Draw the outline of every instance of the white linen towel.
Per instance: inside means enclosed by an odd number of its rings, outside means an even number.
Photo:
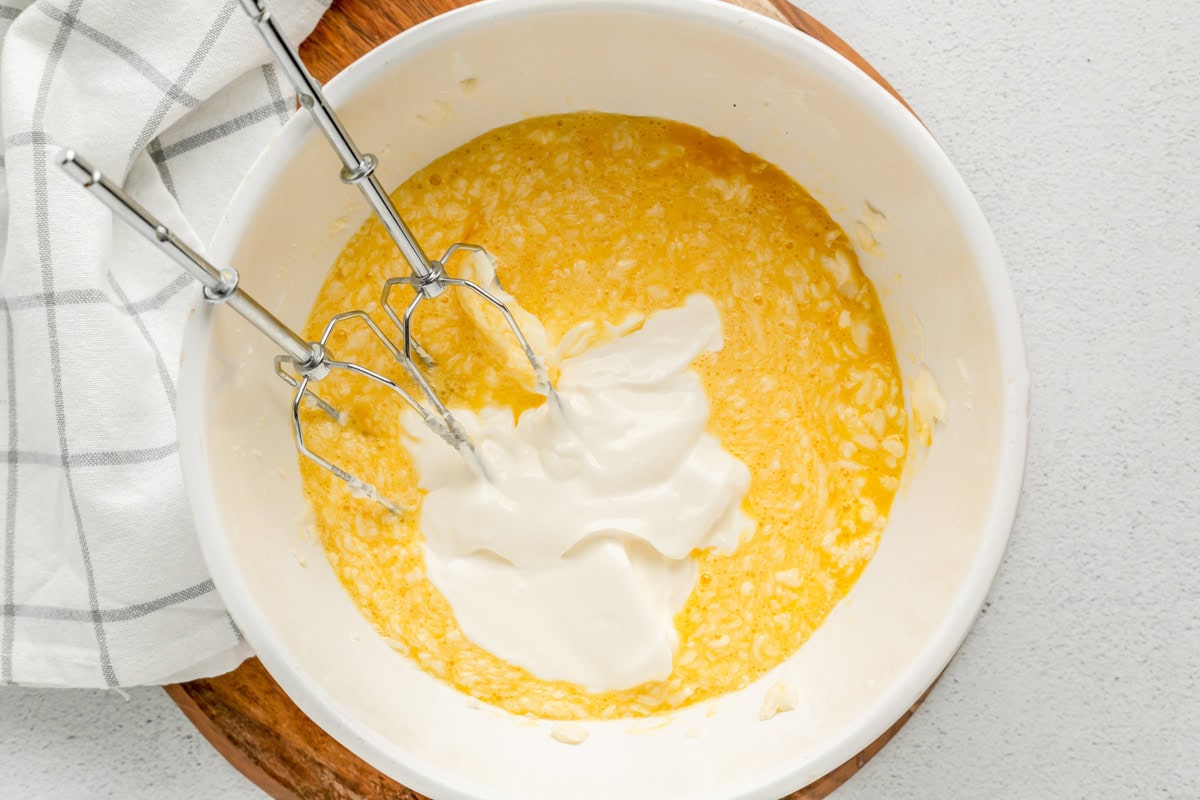
[[[0,428],[6,444],[0,475],[0,684],[113,687],[176,681],[229,671],[250,653],[210,582],[198,550],[178,462],[175,423],[175,382],[185,316],[200,289],[178,269],[59,171],[54,157],[63,146],[73,146],[193,245],[207,243],[233,191],[255,158],[294,110],[296,102],[237,0],[39,0],[31,4],[0,0],[0,253]],[[308,34],[328,5],[320,0],[271,0],[270,7],[295,43]]]

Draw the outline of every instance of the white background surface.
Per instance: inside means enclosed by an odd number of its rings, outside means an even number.
[[[987,609],[935,692],[889,746],[837,795],[838,800],[1129,796],[1141,798],[1200,798],[1200,327],[1200,4],[1193,2],[1073,2],[1038,0],[806,0],[806,8],[862,52],[908,99],[960,167],[992,223],[1010,266],[1024,325],[1034,383],[1029,467],[1017,528]],[[159,689],[134,690],[128,702],[113,694],[0,689],[0,798],[240,799],[264,797],[210,749]]]

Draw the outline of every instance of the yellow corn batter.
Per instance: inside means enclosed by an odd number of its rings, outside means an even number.
[[[330,563],[356,604],[385,638],[431,673],[479,699],[516,713],[559,719],[636,717],[662,712],[744,687],[797,651],[852,585],[875,550],[899,481],[908,436],[894,348],[873,287],[861,273],[849,239],[819,203],[776,167],[698,129],[669,121],[588,112],[533,119],[487,133],[417,172],[392,195],[397,207],[432,256],[456,240],[484,244],[496,258],[503,286],[544,323],[552,343],[578,322],[620,323],[629,316],[681,305],[691,292],[707,293],[721,310],[725,347],[696,361],[711,403],[709,431],[750,468],[753,478],[743,507],[758,527],[729,557],[699,552],[699,584],[675,621],[681,640],[669,679],[618,692],[591,693],[568,683],[542,681],[465,640],[446,601],[425,576],[416,512],[397,520],[303,459],[303,486],[315,505],[316,527]],[[416,507],[421,493],[401,437],[399,402],[380,387],[348,377],[322,381],[321,395],[349,415],[345,429],[313,410],[305,413],[311,445],[391,496]],[[435,360],[432,383],[451,407],[513,406],[518,412],[542,399],[528,393],[468,320],[453,293],[422,305],[414,330]],[[337,259],[315,304],[306,333],[314,338],[333,313],[358,307],[383,320],[378,303],[382,282],[408,272],[379,224],[371,219]],[[328,344],[332,354],[395,376],[400,371],[365,330],[338,331]]]

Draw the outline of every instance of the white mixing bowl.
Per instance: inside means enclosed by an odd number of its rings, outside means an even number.
[[[861,252],[863,268],[879,290],[906,380],[927,363],[949,402],[949,420],[905,480],[878,552],[853,590],[805,646],[769,676],[738,693],[685,709],[663,721],[589,723],[590,739],[575,748],[553,740],[549,724],[516,718],[473,703],[393,651],[356,611],[317,547],[300,536],[305,510],[288,421],[289,390],[272,373],[270,344],[229,311],[199,305],[184,343],[179,414],[182,459],[205,557],[221,596],[269,671],[304,711],[350,749],[393,778],[433,798],[588,800],[777,798],[825,774],[875,739],[929,687],[962,642],[996,572],[1015,514],[1026,448],[1028,379],[1014,301],[993,235],[962,179],[927,131],[896,100],[835,53],[789,26],[710,0],[496,0],[444,15],[387,42],[329,82],[328,93],[362,147],[380,156],[382,181],[392,187],[426,163],[489,129],[535,115],[586,109],[663,117],[697,125],[777,164],[810,190],[849,232],[869,203],[888,217],[879,255]],[[331,261],[368,214],[355,189],[341,185],[334,156],[303,114],[290,121],[245,179],[212,245],[213,260],[238,266],[247,288],[295,327],[303,323]],[[800,708],[760,723],[758,713],[767,689],[780,680],[800,690]]]

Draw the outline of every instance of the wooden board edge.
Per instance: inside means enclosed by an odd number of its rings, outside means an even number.
[[[289,788],[281,783],[246,754],[200,706],[189,691],[189,683],[164,685],[165,692],[194,727],[227,762],[274,800],[311,800],[299,796]],[[242,669],[246,662],[237,668]]]

